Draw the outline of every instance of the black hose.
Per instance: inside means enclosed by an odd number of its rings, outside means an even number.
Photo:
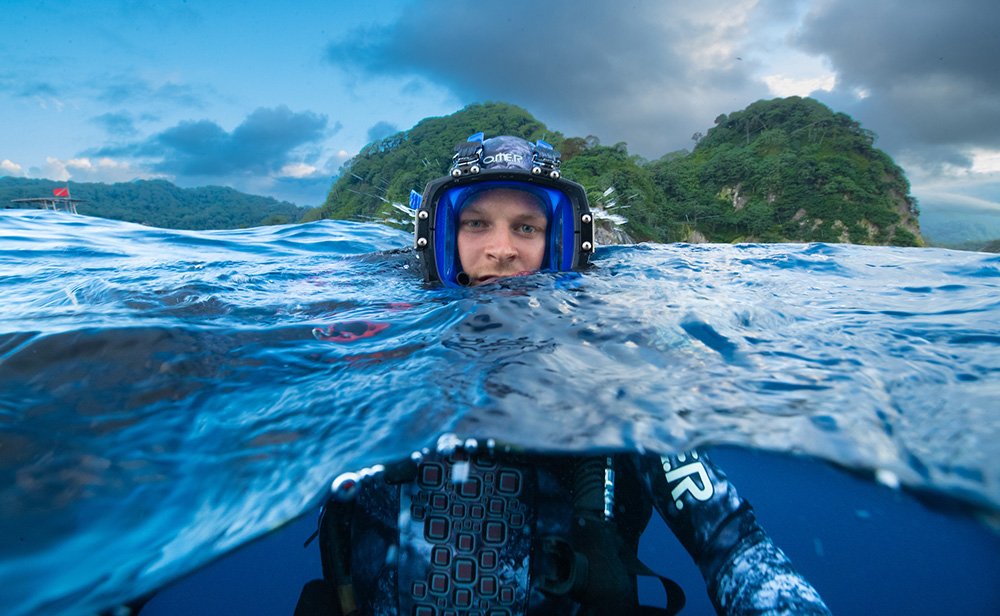
[[[593,519],[593,515],[603,515],[604,509],[604,491],[606,463],[606,458],[602,457],[583,458],[574,468],[573,485],[573,504],[574,518],[578,519],[582,517]]]

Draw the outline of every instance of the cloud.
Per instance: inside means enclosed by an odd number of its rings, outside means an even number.
[[[231,131],[208,119],[184,121],[144,139],[87,151],[83,157],[67,161],[50,159],[44,169],[34,170],[37,175],[59,179],[99,181],[119,181],[141,177],[157,177],[171,180],[182,186],[203,185],[207,182],[229,185],[246,192],[269,195],[299,203],[321,204],[332,182],[332,177],[343,159],[326,151],[326,139],[343,128],[339,121],[330,126],[327,116],[307,111],[296,113],[285,106],[259,108],[248,115]],[[138,117],[122,112],[103,114],[93,120],[112,130],[119,128],[126,130],[138,122],[156,118],[144,115]]]
[[[65,96],[67,88],[57,87],[53,84],[45,81],[39,81],[17,73],[8,73],[0,77],[0,92],[7,91],[14,97],[34,100],[42,109],[54,109],[61,112],[66,106]]]
[[[13,176],[23,176],[24,172],[22,166],[8,159],[0,160],[0,175]]]
[[[973,173],[986,174],[1000,174],[1000,151],[996,150],[977,149],[972,152],[972,166],[971,170]]]
[[[830,0],[815,3],[793,41],[806,51],[826,57],[837,74],[837,90],[844,94],[863,92],[868,95],[849,110],[869,126],[878,126],[881,146],[893,149],[950,146],[1000,148],[1000,75],[996,60],[1000,55],[1000,6],[993,0],[956,0],[946,3],[915,3],[905,0],[886,0],[875,3],[861,3],[850,0]]]
[[[98,157],[91,157],[83,156],[65,160],[54,157],[47,157],[45,165],[40,168],[32,168],[29,173],[33,177],[42,177],[62,181],[74,180],[80,182],[119,182],[130,181],[137,178],[152,178],[160,176],[134,166],[132,162],[121,160],[106,156]]]
[[[30,82],[25,84],[18,90],[17,95],[21,97],[28,98],[42,97],[43,98],[55,97],[59,94],[59,90],[53,85],[48,82]]]
[[[415,0],[404,7],[394,22],[352,30],[327,45],[326,62],[362,79],[378,76],[396,77],[404,90],[417,91],[426,84],[446,88],[463,103],[498,99],[522,105],[553,128],[572,135],[596,134],[605,144],[625,140],[632,151],[651,158],[690,145],[687,136],[712,126],[713,117],[744,108],[758,98],[808,94],[853,117],[879,136],[878,143],[921,183],[967,170],[972,176],[993,168],[995,161],[982,153],[1000,151],[1000,74],[995,65],[1000,53],[1000,6],[993,0],[958,0],[948,3],[914,3],[907,0],[887,0],[873,4],[847,0],[711,0],[699,3],[668,3],[646,0],[624,3],[513,0],[503,3],[443,3]]]
[[[769,75],[764,77],[764,81],[772,94],[779,97],[806,96],[818,91],[832,91],[836,83],[836,77],[832,73],[823,76],[808,78],[797,78],[780,75]]]
[[[276,178],[266,186],[262,185],[260,191],[282,200],[286,200],[299,205],[315,207],[323,203],[333,183],[331,176],[324,174],[318,174],[300,178],[284,177]]]
[[[718,113],[739,109],[767,92],[766,85],[750,77],[750,63],[737,60],[757,2],[712,0],[699,3],[665,3],[649,0],[625,3],[589,3],[584,10],[576,0],[558,0],[542,3],[525,0],[512,0],[502,3],[438,3],[427,0],[408,3],[397,21],[386,26],[354,30],[327,46],[326,61],[342,69],[407,78],[421,78],[445,86],[464,101],[501,100],[519,103],[562,130],[576,134],[596,134],[606,141],[627,140],[634,151],[657,156],[668,150],[664,142],[686,143],[693,127],[707,127]]]
[[[97,100],[112,105],[121,105],[129,103],[141,102],[146,103],[150,102],[167,103],[193,108],[204,108],[205,88],[171,82],[156,84],[143,79],[126,75],[118,75],[105,78],[96,95]]]
[[[325,162],[319,162],[323,157],[317,157],[315,164],[303,163],[290,163],[281,169],[279,173],[269,178],[267,184],[258,184],[259,192],[271,195],[279,199],[287,200],[300,205],[317,206],[323,203],[339,173],[342,164],[353,155],[344,150],[329,154],[324,153]]]
[[[109,106],[120,107],[165,108],[171,110],[178,108],[203,109],[210,96],[215,96],[214,87],[202,84],[194,85],[174,82],[169,80],[158,83],[127,73],[111,74],[105,71],[91,74],[68,74],[55,81],[38,79],[26,68],[20,67],[15,70],[0,74],[0,93],[8,93],[15,98],[30,99],[36,102],[41,108],[61,111],[68,106],[75,108],[99,104],[99,108],[105,109]]]
[[[926,207],[929,202],[934,210],[937,204],[942,203],[948,204],[944,210],[957,210],[988,213],[1000,215],[1000,204],[994,199],[985,198],[967,194],[956,190],[950,191],[945,188],[927,188],[922,191],[922,204]],[[993,189],[998,188],[994,184]]]
[[[112,113],[108,112],[92,118],[92,122],[103,128],[110,134],[114,136],[125,137],[131,137],[137,135],[134,118],[130,113],[125,112]]]
[[[288,164],[303,163],[295,155],[299,149],[320,142],[326,135],[327,117],[310,112],[297,113],[284,106],[273,108],[259,108],[247,116],[242,123],[230,132],[210,120],[184,121],[143,141],[128,145],[103,148],[99,153],[107,155],[127,155],[151,160],[152,169],[157,172],[178,176],[222,177],[227,176],[278,175]]]
[[[317,173],[320,170],[315,166],[300,162],[296,162],[294,163],[289,163],[282,167],[278,174],[281,177],[300,179],[311,176]]]
[[[379,121],[369,129],[367,134],[369,143],[375,142],[398,132],[399,130],[397,126],[386,121]]]

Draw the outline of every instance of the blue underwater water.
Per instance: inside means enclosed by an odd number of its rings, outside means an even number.
[[[494,439],[544,453],[619,449],[670,452],[703,445],[720,448],[723,465],[781,547],[805,540],[809,549],[792,555],[837,612],[862,614],[873,596],[911,600],[935,580],[971,600],[959,613],[996,613],[1000,495],[1000,259],[985,253],[840,245],[643,245],[602,247],[585,274],[541,273],[472,289],[443,289],[422,283],[407,233],[372,224],[331,221],[233,231],[171,231],[53,212],[0,210],[0,614],[87,614],[147,594],[201,567],[204,584],[213,568],[268,548],[291,522],[300,565],[318,575],[318,555],[301,547],[332,478],[343,472],[399,459],[447,434]],[[867,594],[843,587],[851,570],[874,579]],[[244,569],[277,579],[266,559]]]

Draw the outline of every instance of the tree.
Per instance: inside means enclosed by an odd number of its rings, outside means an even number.
[[[532,141],[544,139],[562,151],[564,176],[583,184],[595,207],[608,207],[628,217],[627,230],[638,239],[657,241],[682,241],[696,232],[711,241],[733,241],[751,237],[763,241],[839,241],[920,244],[916,202],[909,194],[909,182],[889,156],[873,147],[874,135],[844,113],[836,113],[812,98],[792,97],[752,103],[744,110],[718,115],[712,128],[693,134],[694,150],[674,152],[650,162],[629,154],[626,143],[604,146],[596,136],[567,137],[546,127],[521,107],[500,103],[475,104],[447,117],[425,119],[410,129],[366,146],[343,170],[323,206],[307,217],[382,219],[393,211],[393,203],[406,203],[410,190],[420,191],[427,182],[448,172],[454,146],[476,132],[516,135]]]
[[[246,194],[230,188],[214,186],[185,189],[164,180],[139,180],[133,182],[113,184],[89,183],[73,183],[72,196],[86,200],[77,207],[80,214],[120,220],[164,228],[185,229],[226,229],[256,226],[264,224],[282,224],[300,220],[306,209],[270,198]],[[53,188],[63,185],[54,181],[0,177],[0,200],[8,204],[10,199],[51,195]]]

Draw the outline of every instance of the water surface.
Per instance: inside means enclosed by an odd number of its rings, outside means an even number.
[[[171,231],[52,212],[2,211],[0,215],[0,515],[0,613],[85,613],[142,594],[308,511],[321,500],[332,477],[433,444],[441,433],[500,440],[537,450],[582,452],[608,448],[666,451],[721,444],[814,456],[884,483],[941,499],[988,522],[1000,509],[1000,257],[983,253],[838,245],[647,245],[602,247],[586,274],[538,274],[473,289],[440,289],[421,282],[407,234],[372,224],[324,221],[302,225],[216,232]]]

